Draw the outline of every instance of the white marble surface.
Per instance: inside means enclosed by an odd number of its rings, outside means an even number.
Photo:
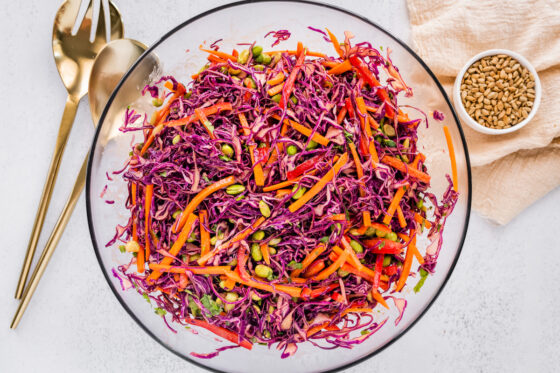
[[[2,132],[4,140],[0,150],[0,207],[0,222],[3,283],[0,291],[0,372],[61,372],[173,372],[199,372],[203,371],[168,352],[144,333],[129,317],[111,293],[95,259],[87,227],[83,196],[25,316],[17,330],[7,328],[17,305],[13,294],[65,99],[65,92],[57,73],[51,52],[51,27],[60,0],[39,0],[17,2],[2,0],[0,6],[3,55],[0,64],[3,88],[0,92],[0,100],[3,104]],[[560,299],[557,292],[560,279],[557,231],[560,221],[557,208],[560,204],[560,190],[556,189],[505,227],[495,226],[473,214],[463,253],[448,285],[428,313],[411,331],[390,347],[370,360],[352,368],[348,372],[472,371],[491,372],[556,371],[560,365]],[[190,1],[168,0],[157,4],[151,0],[115,1],[124,15],[126,35],[150,44],[170,28],[193,15],[227,2],[218,0]],[[79,109],[45,227],[45,232],[49,232],[65,200],[93,134],[87,101],[83,100]],[[333,1],[329,3],[341,5],[376,21],[404,40],[410,40],[405,1]],[[47,237],[44,233],[39,245],[43,246]]]

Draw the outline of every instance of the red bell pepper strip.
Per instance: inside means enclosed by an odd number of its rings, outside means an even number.
[[[385,274],[390,277],[391,276],[395,275],[398,271],[398,267],[395,265],[391,265],[384,268],[384,270]]]
[[[265,164],[268,160],[270,151],[270,149],[268,145],[267,146],[259,147],[255,150],[255,163]]]
[[[339,288],[340,285],[338,283],[334,283],[329,285],[311,290],[309,297],[311,298],[315,298],[328,293],[337,288]]]
[[[306,49],[303,49],[302,53],[300,53],[296,61],[296,63],[284,85],[282,92],[282,96],[280,102],[280,107],[285,108],[288,100],[293,90],[295,81],[299,72],[303,65],[306,55]]]
[[[374,253],[379,254],[401,254],[403,246],[401,243],[395,242],[385,238],[374,238],[372,239],[363,240],[363,244],[368,248]]]
[[[364,80],[368,84],[372,87],[378,87],[381,85],[377,79],[371,71],[365,62],[355,55],[349,58],[351,64],[357,69],[359,74]],[[389,118],[393,118],[395,113],[394,109],[390,106],[391,104],[388,94],[386,90],[382,88],[378,88],[376,92],[377,96],[386,104],[386,114]]]
[[[372,87],[376,87],[380,86],[380,83],[374,75],[370,70],[366,63],[356,55],[354,55],[349,58],[351,64],[357,69],[359,73],[367,84],[368,84]]]
[[[250,278],[250,276],[246,270],[246,264],[248,260],[248,255],[246,250],[242,247],[240,247],[238,251],[237,259],[238,261],[237,270],[239,274],[242,279],[248,281]]]
[[[321,260],[317,260],[311,264],[306,270],[303,274],[304,279],[305,278],[309,278],[314,276],[320,272],[325,268],[325,262]]]
[[[393,108],[390,106],[391,102],[388,94],[386,90],[382,88],[378,88],[376,92],[377,96],[384,102],[385,102],[386,107],[385,105],[386,116],[392,119],[393,118],[395,113]]]
[[[345,104],[349,117],[353,119],[355,116],[355,114],[353,106],[351,101],[350,98],[346,98],[345,100]]]
[[[229,341],[247,349],[251,350],[253,346],[252,343],[244,339],[238,334],[225,328],[210,324],[205,321],[201,320],[193,319],[190,318],[185,320],[187,323],[204,328],[217,335]]]
[[[287,179],[290,180],[295,178],[303,174],[313,168],[321,158],[321,156],[316,156],[302,163],[292,170],[287,172]]]
[[[377,292],[377,290],[379,286],[381,274],[383,267],[384,254],[378,254],[376,258],[374,280],[373,278],[372,286],[373,290]]]

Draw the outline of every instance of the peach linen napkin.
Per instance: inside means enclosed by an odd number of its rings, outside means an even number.
[[[498,48],[512,50],[526,57],[536,69],[542,84],[542,97],[540,106],[533,120],[522,129],[514,133],[496,136],[481,134],[463,125],[473,168],[473,208],[483,216],[499,224],[506,224],[528,206],[560,184],[560,139],[554,139],[560,135],[560,0],[535,0],[531,1],[513,0],[474,1],[470,0],[407,0],[412,32],[413,47],[437,76],[451,98],[454,79],[464,64],[473,56],[485,50]]]

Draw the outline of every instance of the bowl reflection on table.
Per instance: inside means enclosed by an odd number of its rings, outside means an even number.
[[[419,58],[407,47],[384,30],[359,16],[325,5],[291,1],[238,3],[218,8],[193,18],[171,31],[147,51],[146,57],[133,66],[114,93],[104,112],[93,144],[88,172],[86,201],[90,231],[96,254],[104,274],[115,295],[127,311],[147,333],[175,354],[210,369],[226,371],[260,372],[264,366],[268,372],[293,372],[322,371],[341,368],[373,355],[402,335],[429,307],[447,280],[462,247],[470,211],[470,171],[466,146],[462,132],[448,99],[433,75]],[[365,342],[350,350],[344,349],[324,350],[307,343],[300,344],[296,356],[280,360],[280,351],[256,344],[251,352],[242,348],[225,351],[215,358],[206,360],[191,357],[190,352],[207,353],[230,343],[218,340],[204,329],[195,334],[177,324],[171,324],[178,332],[172,333],[144,299],[134,289],[122,292],[119,282],[110,272],[113,268],[130,260],[130,254],[121,254],[116,247],[104,247],[115,233],[116,224],[126,224],[130,213],[124,207],[128,195],[125,182],[118,174],[111,183],[107,180],[106,173],[123,168],[132,141],[140,142],[139,134],[119,132],[125,109],[129,105],[141,112],[154,110],[149,95],[142,97],[141,92],[144,84],[153,82],[163,75],[172,75],[184,83],[206,63],[206,54],[197,50],[200,44],[222,39],[221,48],[230,51],[238,42],[255,42],[268,50],[273,40],[263,36],[271,30],[288,29],[293,35],[274,49],[295,49],[298,40],[311,49],[333,55],[332,45],[324,41],[321,35],[308,29],[308,26],[330,30],[338,36],[348,29],[355,35],[354,42],[369,41],[374,46],[390,47],[393,52],[391,57],[414,92],[413,98],[399,98],[399,104],[407,104],[426,111],[439,110],[446,116],[443,123],[450,127],[456,153],[460,196],[454,211],[445,228],[443,246],[435,274],[429,278],[421,292],[407,291],[408,307],[401,322],[396,327],[394,321],[398,313],[395,306],[386,312],[374,310],[377,322],[389,317],[387,324]],[[419,131],[419,149],[428,156],[427,166],[432,176],[432,190],[440,199],[448,184],[444,174],[451,174],[451,169],[442,124],[431,119],[429,129],[422,125]],[[160,64],[155,74],[145,66],[155,54]],[[410,108],[410,117],[420,117],[422,113]],[[110,185],[104,198],[98,197],[106,184]],[[417,280],[410,277],[407,288],[411,289]],[[104,199],[116,200],[113,205],[105,204]],[[251,15],[251,22],[245,22],[247,15]]]

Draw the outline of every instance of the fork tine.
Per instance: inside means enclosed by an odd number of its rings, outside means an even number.
[[[81,0],[80,7],[77,14],[73,27],[71,31],[71,35],[75,36],[77,33],[84,19],[88,9],[91,1],[89,0]]]
[[[111,40],[111,30],[110,11],[110,7],[109,0],[102,0],[102,5],[104,18],[105,28],[106,37],[106,41],[108,44]]]
[[[92,0],[92,9],[93,13],[92,18],[92,26],[90,32],[90,39],[89,39],[92,44],[95,39],[95,38],[99,21],[100,8],[101,6],[100,0]]]

